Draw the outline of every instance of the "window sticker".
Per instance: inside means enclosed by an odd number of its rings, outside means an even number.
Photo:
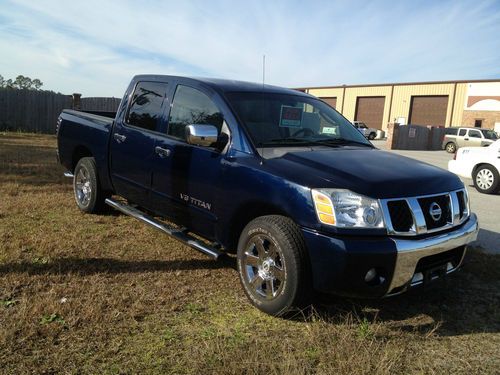
[[[337,127],[323,127],[321,132],[324,134],[330,134],[337,135]]]
[[[280,120],[279,127],[287,127],[300,128],[302,121],[303,109],[301,108],[289,106],[282,105],[281,108]]]

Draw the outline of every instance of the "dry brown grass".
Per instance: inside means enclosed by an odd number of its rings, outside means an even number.
[[[217,263],[124,215],[93,216],[80,213],[74,205],[70,183],[62,177],[63,170],[55,162],[55,138],[48,136],[0,133],[0,374],[48,373],[89,374],[183,373],[252,374],[300,374],[309,373],[328,374],[461,373],[466,374],[497,373],[500,366],[500,257],[473,251],[464,270],[424,293],[413,293],[381,301],[350,300],[333,297],[318,297],[312,310],[287,320],[268,317],[249,305],[240,287],[233,257]]]

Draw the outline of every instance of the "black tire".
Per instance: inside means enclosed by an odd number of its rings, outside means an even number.
[[[374,140],[376,136],[376,133],[373,133],[373,132],[369,134],[368,139],[370,140]]]
[[[97,171],[95,160],[93,157],[84,157],[78,161],[74,171],[73,183],[74,195],[78,208],[82,211],[88,213],[99,213],[105,211],[105,205],[104,201],[109,195],[102,191],[99,181]]]
[[[445,150],[449,153],[455,153],[457,149],[456,144],[452,142],[448,142],[445,146]]]
[[[474,185],[477,190],[482,193],[488,194],[492,194],[498,191],[500,186],[500,180],[499,173],[493,165],[483,164],[476,168],[473,173],[473,179]]]
[[[292,220],[283,216],[272,215],[259,217],[250,222],[243,230],[239,240],[237,254],[237,265],[240,278],[245,293],[255,307],[266,313],[275,316],[280,316],[297,309],[303,308],[308,304],[311,293],[310,270],[305,243],[299,228]]]

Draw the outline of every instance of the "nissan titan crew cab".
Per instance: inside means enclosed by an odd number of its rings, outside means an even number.
[[[105,116],[64,109],[58,121],[58,159],[73,179],[74,195],[79,209],[88,213],[98,213],[107,205],[146,223],[215,259],[226,253],[236,253],[239,276],[246,295],[257,308],[269,314],[278,315],[307,304],[311,290],[363,297],[383,297],[397,294],[455,271],[461,266],[468,243],[476,239],[478,228],[476,215],[471,213],[466,189],[458,177],[440,168],[375,148],[354,126],[334,109],[315,97],[297,91],[266,85],[224,80],[152,75],[140,75],[133,78],[116,113]]]

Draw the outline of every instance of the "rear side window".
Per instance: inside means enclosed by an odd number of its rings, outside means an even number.
[[[467,130],[465,129],[460,129],[459,132],[459,136],[465,136]]]
[[[150,130],[158,130],[160,124],[160,120],[163,110],[163,105],[166,95],[167,83],[155,82],[139,82],[136,86],[129,109],[126,120],[127,124]]]
[[[223,121],[223,117],[220,111],[209,97],[201,91],[190,87],[179,85],[176,90],[169,119],[168,130],[168,135],[185,140],[185,129],[187,125],[198,124],[212,125],[216,127],[220,133]]]
[[[481,135],[480,131],[476,130],[469,130],[469,137],[476,138],[482,138]]]

